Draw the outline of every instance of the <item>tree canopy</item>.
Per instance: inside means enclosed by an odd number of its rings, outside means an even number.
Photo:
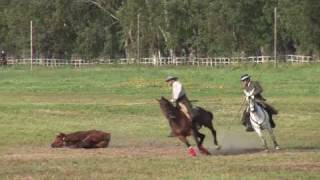
[[[33,42],[35,55],[39,57],[56,58],[68,58],[75,56],[89,58],[107,57],[111,58],[126,57],[175,56],[188,56],[192,54],[199,57],[214,56],[233,56],[242,54],[253,55],[271,55],[273,51],[274,21],[274,7],[278,9],[278,31],[277,51],[281,54],[293,53],[320,56],[320,1],[316,0],[182,0],[52,0],[0,0],[0,48],[15,56],[28,57],[30,47],[30,21],[33,20]]]

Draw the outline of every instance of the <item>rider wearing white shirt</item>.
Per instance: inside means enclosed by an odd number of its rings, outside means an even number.
[[[168,76],[166,80],[166,81],[172,88],[172,97],[171,101],[177,105],[190,121],[192,121],[193,115],[192,110],[192,106],[187,96],[183,86],[182,85],[180,81],[179,82],[177,77],[169,76]]]
[[[172,86],[172,101],[174,102],[180,98],[178,97],[181,97],[185,95],[186,94],[184,89],[181,83],[182,82],[175,80],[177,81],[173,81]]]

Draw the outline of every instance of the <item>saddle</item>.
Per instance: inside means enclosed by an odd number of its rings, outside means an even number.
[[[256,101],[258,105],[259,105],[270,114],[273,115],[277,115],[278,113],[278,112],[274,107],[267,103],[263,101]]]
[[[198,116],[200,113],[200,107],[198,106],[192,106],[192,109],[191,109],[193,116],[193,118]],[[201,124],[200,126],[197,122],[196,125],[198,130],[201,129]],[[175,118],[175,116],[170,116],[173,118]],[[179,108],[180,108],[180,106],[176,106]]]
[[[266,103],[261,102],[257,102],[258,106],[259,105],[268,113],[270,122],[271,128],[275,128],[276,126],[276,125],[272,117],[272,115],[274,115],[278,114],[278,111],[275,109],[270,105]],[[246,126],[246,131],[251,132],[253,131],[252,125],[251,125],[249,113],[245,113],[247,114],[244,114],[243,121],[244,121],[243,125]]]

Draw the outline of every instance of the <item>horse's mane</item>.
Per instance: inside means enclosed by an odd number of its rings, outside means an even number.
[[[178,117],[179,115],[179,111],[170,101],[163,97],[161,97],[160,101],[159,99],[160,107],[165,115],[167,119],[174,120],[176,120],[176,118],[171,118],[174,117]]]

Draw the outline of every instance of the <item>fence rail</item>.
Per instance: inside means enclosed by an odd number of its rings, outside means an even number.
[[[90,60],[80,59],[73,59],[69,60],[65,59],[27,59],[20,59],[10,58],[6,61],[8,65],[26,65],[31,64],[37,66],[42,66],[55,67],[69,65],[76,67],[91,65],[104,64],[136,64],[157,66],[170,65],[178,66],[180,65],[203,66],[221,66],[237,64],[256,64],[271,63],[275,63],[274,57],[270,56],[251,56],[249,57],[213,57],[201,58],[193,57],[195,58],[185,57],[173,57],[175,58],[167,57],[160,57],[142,58],[138,59],[132,58],[128,59],[128,58],[113,59],[103,58]],[[311,56],[293,55],[287,55],[280,58],[279,62],[295,64],[308,63],[320,63],[320,58],[316,58]]]

